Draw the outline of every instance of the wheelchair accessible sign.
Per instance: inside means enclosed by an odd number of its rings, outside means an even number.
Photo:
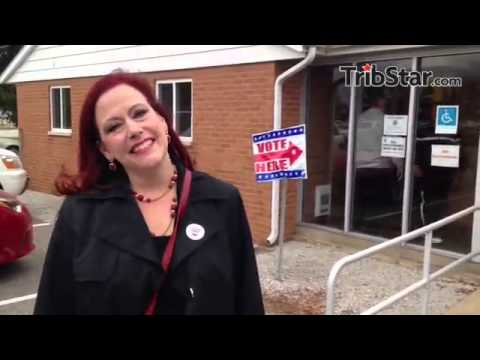
[[[436,113],[436,119],[435,134],[457,134],[458,127],[459,113],[459,106],[447,105],[438,105]]]

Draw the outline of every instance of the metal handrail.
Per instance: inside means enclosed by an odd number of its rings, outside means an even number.
[[[405,234],[366,249],[351,255],[346,256],[336,262],[333,266],[328,277],[327,288],[327,298],[326,315],[332,315],[335,303],[335,285],[336,279],[342,269],[347,265],[360,260],[377,253],[383,250],[408,241],[420,236],[425,236],[423,272],[423,279],[400,291],[387,299],[363,312],[362,314],[374,314],[397,302],[412,292],[424,287],[436,278],[457,266],[479,255],[480,251],[469,253],[458,260],[446,266],[434,273],[430,275],[430,268],[432,235],[433,231],[480,210],[480,206],[472,206],[445,218]],[[422,308],[422,313],[426,315],[427,311],[429,298],[429,288],[427,287]]]

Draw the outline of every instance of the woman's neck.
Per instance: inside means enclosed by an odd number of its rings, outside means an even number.
[[[170,183],[174,170],[174,166],[168,157],[165,158],[158,167],[148,170],[134,171],[130,171],[128,175],[132,189],[133,190],[139,193],[153,195],[166,189]]]

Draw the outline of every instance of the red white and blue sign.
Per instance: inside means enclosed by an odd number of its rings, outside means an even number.
[[[283,179],[307,179],[307,173],[305,125],[298,126],[261,133],[252,135],[253,150],[256,179],[257,182],[266,182]]]

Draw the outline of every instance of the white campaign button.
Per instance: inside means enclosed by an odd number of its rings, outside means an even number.
[[[191,224],[187,226],[186,231],[187,236],[192,240],[199,240],[203,238],[205,234],[205,230],[204,227],[198,224]]]

